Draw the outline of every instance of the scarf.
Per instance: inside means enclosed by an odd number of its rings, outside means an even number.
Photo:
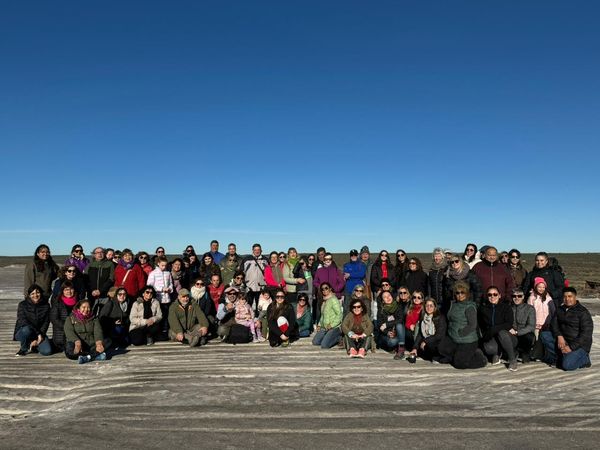
[[[64,304],[69,307],[73,307],[77,302],[77,301],[76,297],[69,297],[61,296],[61,299]]]
[[[467,264],[463,264],[462,269],[463,270],[457,270],[452,268],[450,265],[447,272],[447,276],[457,281],[466,279],[470,270],[469,266]]]
[[[430,270],[438,270],[443,269],[447,267],[447,262],[445,258],[443,258],[441,262],[439,264],[434,261],[432,261],[432,266],[431,264]]]
[[[389,304],[383,304],[382,311],[387,315],[394,315],[397,310],[399,306],[398,302],[394,301],[393,301]]]
[[[364,331],[362,324],[363,315],[362,313],[360,314],[353,314],[353,322],[351,331],[357,334],[362,334]]]
[[[291,269],[295,268],[299,260],[299,258],[297,257],[295,258],[288,258],[288,263]]]
[[[421,332],[424,338],[426,338],[435,335],[435,325],[433,321],[433,315],[425,314],[421,322]]]
[[[297,307],[296,314],[296,318],[299,319],[303,316],[306,309],[306,303],[305,305],[301,307],[299,304]]]
[[[72,314],[76,320],[80,322],[85,323],[91,319],[92,317],[92,313],[84,314],[79,310],[74,310],[73,309]]]
[[[153,300],[148,300],[150,301],[143,301],[142,303],[144,308],[143,317],[144,319],[148,319],[152,317],[153,316],[151,307],[152,301]]]
[[[193,300],[198,301],[204,296],[206,291],[206,287],[204,286],[201,288],[195,287],[197,286],[192,286],[191,289],[191,296]]]
[[[135,263],[133,261],[129,263],[127,263],[122,259],[120,259],[118,264],[124,268],[124,269],[128,270],[132,269]]]
[[[171,275],[174,281],[177,280],[181,279],[182,275],[183,275],[183,271],[182,270],[176,271],[172,270],[171,273]]]
[[[279,286],[282,284],[283,278],[282,268],[279,264],[275,264],[277,265],[272,266],[272,272],[274,280],[276,281]]]
[[[387,262],[382,262],[381,264],[382,274],[382,278],[389,278],[388,273],[388,267]]]

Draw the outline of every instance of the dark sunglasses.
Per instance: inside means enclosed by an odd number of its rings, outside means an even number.
[[[455,294],[458,295],[465,295],[468,293],[465,291],[456,291]]]
[[[145,294],[153,294],[153,291],[149,290],[144,291]]]
[[[451,263],[455,264],[460,262],[460,260],[456,259],[451,261],[453,262]]]
[[[417,299],[422,300],[422,297],[420,296],[414,296],[411,298],[416,300]]]
[[[76,270],[72,269],[68,269],[67,271],[66,269],[66,273],[76,273]]]
[[[285,299],[285,295],[276,295],[275,298],[280,298]]]
[[[362,306],[360,305],[356,305],[351,308],[353,309],[361,309],[362,311]]]
[[[76,253],[80,253],[84,250],[80,249],[76,249],[72,252]]]
[[[323,292],[326,291],[330,291],[330,288],[328,287],[325,287],[321,288],[322,293]]]
[[[514,294],[513,293],[512,298],[524,298],[524,295],[522,294]]]
[[[488,293],[487,296],[490,297],[498,297],[501,295],[498,293]]]
[[[196,286],[204,286],[204,283],[200,282],[196,282],[195,285]]]

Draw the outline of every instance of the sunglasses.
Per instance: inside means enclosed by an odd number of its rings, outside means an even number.
[[[324,258],[324,261],[332,261],[332,258]]]
[[[234,292],[229,292],[225,295],[231,296],[235,296],[238,295]]]
[[[409,265],[417,265],[417,263],[413,261],[409,262]]]
[[[501,295],[498,293],[488,293],[487,296],[490,297],[498,297]]]
[[[147,290],[143,292],[146,294],[153,294],[153,291]]]
[[[457,259],[451,261],[453,262],[451,263],[456,264],[460,262],[461,261]]]
[[[196,285],[194,286],[204,286],[204,283],[200,282],[198,282],[194,284]]]
[[[74,273],[77,271],[73,269],[69,269],[65,272],[68,273]]]
[[[514,294],[513,293],[512,298],[522,298],[525,296],[522,294]]]
[[[117,293],[117,297],[118,296],[126,295],[126,292],[121,292]]]
[[[410,292],[404,291],[399,291],[399,295],[408,295],[409,293]]]
[[[240,280],[244,278],[241,276],[236,276],[235,279]]]
[[[157,253],[163,253],[166,251],[162,250],[158,250]]]
[[[382,254],[379,256],[383,257],[387,257],[390,255],[386,254]]]
[[[406,256],[406,254],[402,253],[398,253],[397,256],[402,257]]]
[[[456,291],[455,294],[458,295],[465,295],[468,293],[465,291]]]
[[[510,258],[513,259],[519,259],[519,256],[515,255],[510,255]]]
[[[362,306],[358,305],[357,306],[353,306],[352,308],[353,310],[357,309],[361,309],[362,311]]]
[[[284,259],[287,257],[285,255],[281,255],[280,257],[279,255],[279,259]]]
[[[355,289],[356,292],[364,292],[364,290],[362,289]]]
[[[80,249],[76,249],[72,252],[76,253],[80,253],[84,250]]]
[[[275,298],[285,299],[285,295],[276,295]]]
[[[145,256],[141,256],[140,255],[139,260],[146,260],[149,259]]]
[[[415,300],[419,299],[417,300],[422,300],[422,297],[420,296],[414,296],[411,298]]]
[[[383,286],[388,286],[391,284],[387,282],[383,282],[382,285]]]
[[[322,293],[323,292],[328,291],[330,291],[330,288],[328,287],[325,287],[321,288]]]

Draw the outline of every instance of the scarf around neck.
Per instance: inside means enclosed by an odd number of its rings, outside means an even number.
[[[74,310],[72,313],[75,319],[83,323],[85,323],[91,319],[92,317],[91,313],[85,314],[84,314],[79,310]]]
[[[123,267],[124,269],[128,270],[132,269],[135,263],[133,262],[135,261],[129,262],[131,263],[127,263],[122,259],[119,260],[119,265]]]
[[[448,269],[448,276],[453,279],[457,281],[466,279],[470,270],[469,266],[467,264],[463,264],[462,270],[458,270],[454,269],[450,266]]]
[[[73,297],[69,297],[61,296],[61,299],[64,304],[69,307],[73,307],[77,302],[77,300],[75,296]]]
[[[435,335],[435,325],[433,321],[433,315],[427,314],[425,314],[421,322],[421,332],[424,338],[426,338]]]

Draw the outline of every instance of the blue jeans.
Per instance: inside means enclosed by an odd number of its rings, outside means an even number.
[[[589,355],[582,347],[569,353],[557,355],[556,346],[556,340],[550,331],[542,331],[540,334],[540,338],[545,348],[545,353],[544,362],[551,364],[555,364],[566,371],[571,371],[582,367],[590,363]]]
[[[405,345],[405,328],[403,323],[399,323],[395,325],[396,337],[388,337],[388,330],[381,332],[380,330],[380,346],[390,348],[394,348],[398,345]]]
[[[321,329],[316,333],[312,341],[313,345],[320,345],[322,349],[328,349],[334,347],[338,342],[341,335],[340,327],[336,327],[329,330]]]
[[[307,329],[308,330],[301,330],[299,333],[299,337],[303,338],[305,337],[309,337],[311,333],[311,331]]]
[[[34,329],[27,325],[26,325],[18,329],[15,335],[15,339],[20,342],[20,349],[24,351],[28,351],[32,342],[38,338],[38,334]],[[41,355],[46,356],[50,355],[52,351],[51,345],[47,337],[37,346],[38,350]]]

